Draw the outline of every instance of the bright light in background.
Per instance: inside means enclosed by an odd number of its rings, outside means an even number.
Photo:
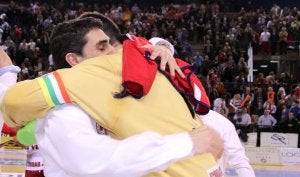
[[[279,63],[279,61],[273,60],[271,60],[270,63]]]
[[[267,65],[260,65],[261,68],[267,68],[269,66]]]

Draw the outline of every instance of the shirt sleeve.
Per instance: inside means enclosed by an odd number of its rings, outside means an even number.
[[[164,39],[158,37],[154,37],[150,39],[149,42],[154,45],[162,45],[166,46],[171,52],[173,56],[175,52],[174,46],[168,41]]]
[[[223,156],[221,160],[221,166],[227,165],[225,166],[227,166],[235,169],[238,175],[238,177],[255,177],[254,172],[251,166],[250,166],[248,158],[246,156],[244,147],[242,146],[239,138],[236,132],[236,130],[233,124],[226,118],[220,114],[214,111],[209,111],[209,113],[205,115],[201,116],[204,123],[205,124],[213,128],[219,132],[224,142],[224,151]]]
[[[121,140],[112,139],[110,136],[98,134],[96,130],[94,121],[84,112],[77,106],[69,104],[55,107],[46,118],[38,120],[36,131],[36,138],[40,149],[43,154],[45,163],[45,172],[57,171],[57,166],[71,176],[83,176],[87,177],[106,176],[114,177],[125,176],[135,177],[142,176],[150,172],[163,170],[167,168],[170,163],[188,157],[192,156],[192,141],[187,133],[182,133],[165,136],[152,132],[147,132]],[[52,160],[49,167],[47,164],[48,160]]]
[[[226,132],[223,132],[224,148],[224,159],[228,166],[235,168],[236,171],[238,175],[238,177],[255,177],[254,171],[253,170],[249,163],[249,159],[246,156],[244,147],[242,146],[239,138],[237,134],[234,125],[229,122],[228,121]]]
[[[3,114],[4,120],[10,127],[14,127],[23,126],[27,122],[36,118],[41,118],[45,116],[49,112],[50,108],[47,103],[43,95],[41,88],[38,83],[37,79],[32,80],[28,80],[19,82],[7,89],[3,97],[3,100],[0,107],[1,111]]]
[[[277,120],[272,116],[271,115],[272,125],[273,126],[275,126],[277,122]]]
[[[8,65],[10,66],[5,66],[0,68],[0,76],[4,74],[5,73],[11,72],[14,73],[18,73],[22,70],[17,66],[13,65]]]

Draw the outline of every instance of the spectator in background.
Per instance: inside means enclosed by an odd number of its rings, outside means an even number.
[[[215,99],[219,98],[219,93],[217,89],[217,83],[215,82],[210,85],[208,94],[210,102],[213,103]],[[212,104],[211,106],[213,106]]]
[[[268,86],[267,95],[267,102],[270,103],[274,103],[275,101],[275,93],[273,89],[274,88],[270,86],[269,88]]]
[[[284,100],[284,99],[286,96],[286,92],[284,88],[285,87],[279,87],[277,93],[277,102],[281,101],[279,100]]]
[[[260,36],[261,52],[263,54],[269,54],[270,50],[270,39],[271,35],[270,33],[266,27],[263,28],[263,32],[261,32]]]
[[[281,125],[288,119],[290,111],[288,110],[290,109],[288,109],[286,104],[282,104],[282,107],[280,111],[280,116],[279,114],[280,118],[278,124]]]
[[[274,55],[276,54],[277,50],[278,42],[279,40],[278,33],[275,27],[274,26],[271,30],[271,35],[270,39],[271,45],[271,54]]]
[[[284,88],[286,92],[290,92],[290,88],[289,88],[291,83],[291,79],[290,75],[286,72],[282,72],[281,74],[280,72],[280,75],[278,79],[279,84],[284,87]]]
[[[295,100],[290,109],[290,112],[292,112],[294,116],[297,120],[298,121],[300,122],[300,104],[299,100]]]
[[[232,108],[233,106],[235,113],[239,108],[240,110],[240,107],[242,103],[243,100],[242,99],[240,94],[234,94],[233,98],[231,99],[229,103]]]
[[[277,121],[271,114],[270,116],[270,110],[266,109],[264,110],[264,114],[260,116],[257,123],[259,127],[264,128],[271,128],[276,125]]]
[[[247,142],[248,138],[247,134],[249,131],[251,123],[251,118],[249,114],[247,112],[247,108],[245,107],[244,106],[241,110],[237,111],[237,112],[233,118],[235,121],[236,129],[239,136],[243,142]]]
[[[238,111],[234,117],[235,122],[236,120],[236,125],[240,126],[244,126],[246,127],[248,126],[252,123],[250,115],[247,113],[247,109],[248,108],[244,107],[239,111]]]
[[[273,71],[271,71],[267,77],[266,75],[266,84],[273,86],[274,85],[276,81],[276,77]]]
[[[262,106],[264,102],[264,97],[265,99],[263,92],[263,88],[261,87],[255,87],[254,92],[253,100],[252,102],[252,106],[255,108],[257,108],[259,103],[261,103]]]
[[[251,89],[250,86],[245,86],[245,90],[241,97],[242,97],[242,101],[243,99],[241,106],[242,107],[246,107],[248,111],[249,114],[251,109],[251,107],[250,109],[252,103],[254,100],[254,94],[251,93]]]
[[[262,87],[265,86],[266,82],[266,80],[263,73],[259,73],[256,78],[254,82],[258,87]]]
[[[277,119],[277,120],[280,119],[276,117],[276,114],[277,108],[274,102],[270,102],[266,101],[263,105],[263,109],[265,109],[269,110],[270,115],[271,115]]]
[[[203,53],[206,55],[208,55],[210,60],[213,58],[214,58],[215,49],[213,45],[214,44],[212,44],[210,39],[207,39],[204,44],[203,47],[204,45]]]
[[[287,41],[288,33],[286,27],[282,27],[281,30],[278,35],[279,35],[279,51],[280,55],[286,55],[287,53]]]
[[[214,100],[214,104],[212,105],[214,105],[213,110],[217,112],[225,117],[227,117],[229,112],[229,111],[226,105],[225,95],[223,94],[221,97]]]
[[[255,109],[253,109],[253,110],[251,118],[252,119],[252,123],[256,125],[257,125],[258,118],[262,115],[264,114],[264,112],[263,105],[260,101]]]
[[[299,133],[300,131],[300,127],[298,122],[293,113],[294,112],[289,112],[288,114],[288,118],[282,122],[281,127],[280,125],[280,130],[284,133]]]
[[[200,54],[200,52],[196,52],[196,53],[193,58],[194,69],[194,73],[197,74],[200,72],[200,69],[202,65],[203,59],[203,58]]]

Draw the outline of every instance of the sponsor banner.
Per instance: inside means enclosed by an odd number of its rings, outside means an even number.
[[[260,139],[260,146],[263,147],[282,147],[293,148],[297,148],[298,144],[298,134],[286,133],[267,132],[266,132],[261,132]]]
[[[0,177],[25,177],[25,174],[21,173],[2,173],[1,171]]]
[[[271,165],[300,165],[300,148],[291,148],[271,147],[245,147],[246,156],[250,159],[249,160],[250,164]]]
[[[281,148],[281,153],[282,165],[300,165],[300,149],[298,148]]]
[[[281,153],[280,148],[274,147],[245,147],[246,156],[249,158],[250,164],[268,164],[277,165],[281,165]]]
[[[0,148],[0,177],[23,177],[21,173],[24,173],[26,168],[27,150],[20,150],[10,149]]]

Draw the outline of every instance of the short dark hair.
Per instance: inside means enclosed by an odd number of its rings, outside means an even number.
[[[120,38],[121,32],[119,28],[116,23],[114,23],[111,19],[100,13],[96,12],[85,12],[78,17],[78,18],[82,18],[91,17],[101,20],[103,24],[103,28],[102,29],[106,35],[108,35],[110,38],[111,44],[113,44],[117,42],[120,42]]]
[[[102,21],[98,19],[87,17],[88,18],[75,19],[66,21],[58,24],[53,30],[50,39],[50,47],[53,58],[55,65],[58,69],[63,68],[67,68],[71,67],[68,63],[65,58],[66,54],[70,52],[73,52],[77,54],[82,55],[82,50],[87,41],[85,37],[88,32],[93,29],[96,28],[102,29]]]

